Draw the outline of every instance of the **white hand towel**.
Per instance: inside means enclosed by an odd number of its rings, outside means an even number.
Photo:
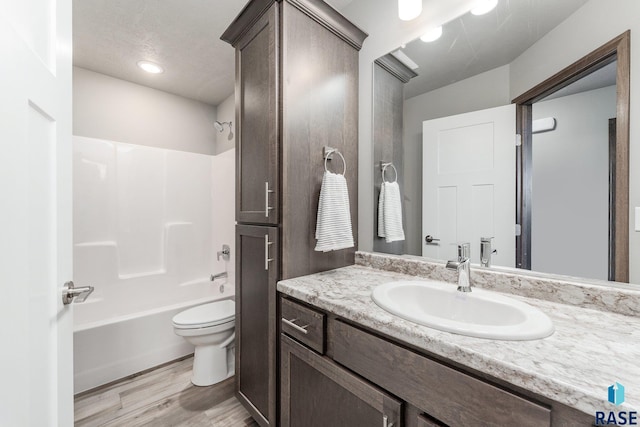
[[[319,201],[317,216],[316,232],[315,236],[317,240],[315,250],[325,252],[353,247],[354,243],[352,229],[347,183],[343,175],[325,171],[322,182]]]
[[[400,190],[397,182],[382,182],[378,206],[378,235],[385,238],[387,243],[405,240],[402,221],[402,214]]]
[[[378,209],[378,237],[385,237],[384,213],[385,199],[385,191],[386,185],[385,187],[386,182],[383,181],[381,185],[379,196]]]

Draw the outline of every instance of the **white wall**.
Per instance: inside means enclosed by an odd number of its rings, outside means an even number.
[[[505,65],[478,75],[433,91],[407,99],[404,103],[404,133],[403,137],[405,186],[404,191],[405,196],[404,207],[406,218],[406,249],[408,254],[421,255],[423,242],[422,228],[422,121],[509,104],[509,66]]]
[[[230,96],[217,106],[217,120],[221,122],[232,122],[231,133],[226,125],[223,132],[217,132],[216,147],[215,154],[220,154],[231,149],[235,149],[235,131],[236,127],[235,118],[235,94],[231,94]]]
[[[197,101],[122,80],[74,66],[73,73],[73,134],[75,135],[204,154],[214,154],[217,134],[213,124],[216,119],[216,107]]]
[[[235,153],[235,147],[212,157],[212,178],[213,184],[211,188],[212,192],[213,207],[212,216],[213,225],[212,246],[212,262],[211,273],[216,274],[226,270],[229,274],[231,283],[233,283],[232,279],[235,275]],[[217,260],[217,252],[222,250],[222,244],[228,244],[231,249],[231,257],[229,261]],[[224,133],[228,133],[225,127]]]
[[[616,86],[603,88],[533,104],[533,119],[555,116],[557,123],[555,131],[533,134],[532,211],[532,269],[536,271],[608,280],[609,137],[608,120],[616,116]]]
[[[183,200],[196,198],[206,202],[204,207],[193,207],[194,214],[205,215],[209,224],[208,229],[199,229],[196,233],[205,246],[197,250],[198,254],[195,258],[204,257],[190,273],[202,277],[227,270],[232,276],[235,269],[235,262],[217,261],[216,252],[222,250],[222,243],[230,244],[233,255],[235,245],[235,128],[230,140],[228,127],[221,133],[215,130],[214,121],[235,121],[235,102],[233,93],[217,107],[80,68],[74,69],[73,90],[74,109],[73,114],[75,136],[85,140],[93,139],[102,140],[102,145],[116,144],[126,148],[128,142],[132,153],[139,152],[159,156],[201,158],[196,154],[205,154],[208,167],[206,176],[186,185],[179,176],[166,179],[178,184]],[[152,168],[148,171],[130,171],[129,181],[125,176],[122,183],[133,187],[145,186],[146,191],[133,197],[128,193],[132,203],[144,193],[150,197],[162,190],[165,183],[152,182],[148,175],[161,168]],[[103,198],[94,196],[106,185],[111,186],[107,181],[93,180],[97,193],[90,189],[76,196],[75,203],[82,209],[88,209],[97,214],[113,196]],[[87,229],[89,234],[101,233],[101,224],[83,225],[83,221],[99,221],[91,216],[75,215],[75,226]],[[158,264],[160,241],[156,235],[156,241],[145,255],[147,265],[152,266]],[[103,222],[114,224],[119,211],[104,211]],[[149,205],[147,214],[141,226],[150,226],[153,221],[153,206]],[[146,146],[186,152],[181,154],[168,151],[142,150]],[[191,176],[193,172],[188,169],[182,172],[187,176]],[[82,232],[75,237],[85,240]],[[76,180],[76,186],[81,185],[79,176]],[[103,235],[105,241],[113,238]],[[97,163],[90,167],[98,167],[101,162]]]
[[[74,190],[73,194],[74,234],[74,279],[81,283],[92,283],[95,287],[95,298],[113,299],[114,308],[119,304],[117,294],[110,293],[122,286],[134,286],[141,280],[153,281],[159,286],[165,283],[173,283],[177,292],[179,284],[199,279],[206,280],[211,272],[213,223],[213,196],[216,186],[212,178],[211,156],[75,136],[74,141]]]

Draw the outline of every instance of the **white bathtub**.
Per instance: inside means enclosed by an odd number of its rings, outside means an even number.
[[[116,282],[103,287],[83,303],[74,305],[74,390],[76,394],[192,353],[194,348],[182,338],[174,334],[171,321],[173,316],[179,312],[193,306],[213,301],[233,298],[235,291],[233,277],[211,281],[205,278],[180,284],[171,283],[166,276],[158,276],[156,281],[151,277],[135,279],[135,285],[129,279],[126,284]],[[225,285],[221,293],[220,285]]]

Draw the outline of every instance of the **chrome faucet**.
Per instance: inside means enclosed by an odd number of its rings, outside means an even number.
[[[491,267],[491,262],[492,254],[497,253],[497,250],[493,249],[492,251],[492,241],[493,237],[480,237],[480,256],[481,266],[486,267]]]
[[[445,268],[452,270],[456,270],[458,274],[458,284],[457,291],[464,292],[471,292],[470,273],[470,243],[462,243],[457,245],[458,247],[458,256],[457,261],[448,261]]]

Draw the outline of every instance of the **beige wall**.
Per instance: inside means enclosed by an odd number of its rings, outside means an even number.
[[[215,154],[217,133],[213,125],[216,118],[216,107],[179,96],[115,78],[75,66],[73,72],[73,134],[75,135],[204,154]]]
[[[631,65],[630,156],[630,190],[629,194],[630,212],[630,283],[640,283],[640,263],[633,261],[640,259],[640,232],[635,232],[634,209],[640,205],[640,108],[636,108],[640,100],[640,44],[637,39],[640,35],[640,3],[636,0],[617,0],[613,2],[605,0],[591,0],[575,13],[511,63],[511,95],[518,95],[615,37],[630,29],[631,33]]]
[[[231,133],[225,124],[223,132],[217,132],[216,147],[215,154],[220,154],[229,150],[235,148],[235,136],[236,132],[235,113],[235,94],[231,94],[230,96],[217,106],[217,120],[221,122],[232,122]]]

